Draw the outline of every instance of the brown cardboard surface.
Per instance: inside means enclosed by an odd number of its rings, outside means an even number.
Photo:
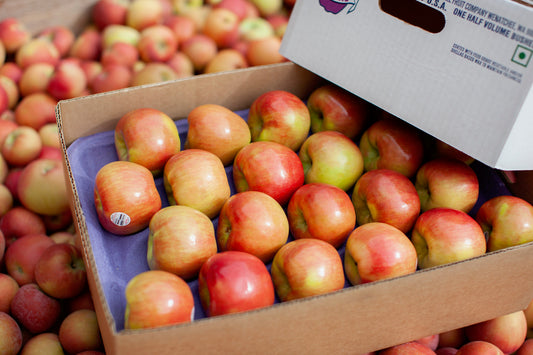
[[[62,25],[72,29],[75,33],[79,33],[90,20],[90,10],[97,0],[48,0],[44,1],[38,0],[5,0],[0,2],[0,21],[9,17],[13,17],[19,19],[34,35],[46,27],[53,25]]]
[[[186,79],[85,97],[59,102],[57,109],[57,117],[67,170],[72,189],[72,204],[84,248],[84,257],[88,270],[88,277],[107,354],[171,354],[182,351],[189,353],[290,353],[321,354],[328,352],[357,354],[366,352],[474,323],[525,308],[533,296],[533,279],[528,271],[533,267],[533,243],[496,252],[463,262],[417,272],[408,276],[346,289],[332,294],[277,305],[264,309],[240,314],[199,320],[188,324],[149,330],[116,332],[113,320],[106,303],[95,265],[95,259],[86,230],[83,213],[76,195],[76,186],[70,176],[70,166],[65,149],[77,138],[112,128],[121,115],[136,107],[148,106],[161,109],[175,119],[182,118],[195,106],[204,103],[218,103],[234,110],[245,108],[263,91],[283,88],[304,98],[324,80],[292,62]],[[525,183],[525,191],[532,191],[532,187]]]

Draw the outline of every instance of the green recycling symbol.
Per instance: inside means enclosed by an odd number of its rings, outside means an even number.
[[[511,61],[525,67],[527,67],[530,61],[533,56],[533,50],[528,48],[521,45],[517,45]]]

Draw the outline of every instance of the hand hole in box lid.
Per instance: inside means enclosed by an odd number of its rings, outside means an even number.
[[[431,33],[438,33],[443,30],[445,23],[445,18],[443,13],[435,8],[415,0],[379,0],[381,10],[388,14],[406,22],[411,25],[419,27]]]

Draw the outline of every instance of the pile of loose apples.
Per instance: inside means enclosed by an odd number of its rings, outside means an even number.
[[[88,289],[79,240],[76,236],[69,204],[55,115],[55,107],[58,100],[200,74],[284,61],[277,51],[292,6],[291,2],[234,0],[211,1],[149,0],[100,0],[91,9],[93,21],[79,34],[65,27],[52,25],[34,34],[17,18],[7,18],[0,21],[0,282],[0,354],[61,353],[104,352],[91,297]]]
[[[143,231],[147,233],[146,258],[149,269],[134,276],[125,287],[125,329],[148,328],[193,321],[195,297],[200,300],[205,315],[209,317],[267,307],[274,304],[336,291],[343,288],[410,274],[419,270],[464,260],[533,240],[533,206],[524,200],[510,195],[498,195],[483,201],[474,213],[473,209],[480,197],[480,186],[473,159],[334,85],[325,85],[315,89],[305,101],[287,91],[273,90],[260,95],[245,112],[234,112],[220,105],[206,104],[194,108],[187,116],[187,132],[180,132],[172,118],[157,109],[143,108],[130,111],[116,123],[113,139],[118,160],[103,165],[95,175],[94,204],[100,225],[109,233],[126,236]],[[486,346],[510,354],[524,344],[528,327],[525,311],[521,311],[441,335],[436,335],[380,351],[383,355],[400,353],[402,348],[427,349],[427,353],[451,351],[466,354]],[[194,295],[188,283],[197,279],[198,291]],[[165,197],[158,192],[158,180],[164,185]],[[180,133],[186,133],[185,143],[180,140]]]

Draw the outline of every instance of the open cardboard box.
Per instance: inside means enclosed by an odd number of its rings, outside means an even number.
[[[364,353],[432,334],[460,327],[526,308],[533,296],[533,279],[530,274],[533,264],[533,243],[510,248],[465,261],[423,271],[407,276],[344,289],[334,293],[275,305],[271,307],[244,313],[196,320],[190,323],[147,330],[122,330],[111,309],[122,300],[106,298],[109,285],[103,283],[102,252],[96,252],[88,227],[93,205],[81,205],[79,187],[72,169],[75,162],[69,159],[71,146],[79,139],[112,130],[120,116],[133,109],[147,106],[159,109],[175,119],[185,118],[190,110],[201,104],[212,103],[223,105],[235,111],[248,109],[253,100],[266,91],[277,89],[287,90],[305,99],[313,89],[325,83],[324,79],[291,62],[222,73],[206,75],[62,101],[57,105],[57,119],[69,186],[71,190],[71,202],[83,248],[83,255],[88,271],[88,279],[107,354],[172,354],[177,352],[198,353],[303,353],[310,354],[337,353]],[[517,172],[517,184],[509,187],[530,199],[533,186],[527,183],[531,172]],[[117,254],[117,258],[126,257],[126,252]],[[137,262],[142,265],[147,262],[141,258]]]
[[[492,167],[505,170],[533,170],[533,141],[529,135],[533,130],[533,2],[504,0],[315,0],[297,2],[282,43],[281,53],[293,62],[327,79]]]

